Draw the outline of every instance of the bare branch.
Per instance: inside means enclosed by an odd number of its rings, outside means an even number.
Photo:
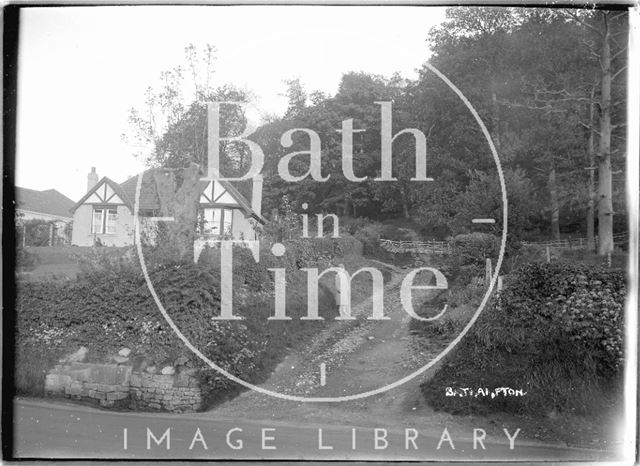
[[[601,135],[600,131],[599,131],[595,128],[598,127],[590,124],[587,124],[581,121],[579,121],[579,124],[585,128],[590,130],[592,131],[599,136]]]
[[[611,79],[614,80],[622,71],[626,70],[627,66],[626,65],[622,67],[617,71],[613,74]]]
[[[625,11],[622,12],[611,16],[609,16],[609,21],[613,22],[616,19],[623,16],[627,14],[627,12]]]
[[[563,12],[571,18],[579,23],[585,27],[597,33],[598,35],[603,36],[603,31],[591,25],[586,22],[571,10],[563,10]]]
[[[627,50],[626,46],[611,56],[611,60],[613,60],[618,56],[621,54],[626,52]]]

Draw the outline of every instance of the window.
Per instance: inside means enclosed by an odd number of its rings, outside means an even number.
[[[93,213],[91,230],[92,234],[116,234],[117,218],[117,209],[94,208]]]
[[[223,214],[222,224],[223,228],[222,231],[225,235],[231,235],[232,230],[231,228],[232,224],[233,212],[231,209],[224,209]]]
[[[93,214],[92,224],[92,228],[91,230],[92,234],[101,233],[102,233],[103,229],[103,210],[101,209],[95,209],[94,207]]]
[[[117,212],[118,211],[109,209],[107,212],[107,216],[106,229],[105,227],[106,233],[116,234],[117,215]]]
[[[203,234],[208,235],[220,235],[225,234],[230,235],[232,230],[233,209],[205,208],[203,211],[204,226],[203,227]]]

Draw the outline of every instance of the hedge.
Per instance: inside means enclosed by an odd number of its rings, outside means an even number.
[[[17,284],[16,343],[17,358],[23,361],[16,370],[25,372],[16,376],[19,392],[35,394],[42,390],[29,387],[37,376],[43,384],[44,374],[29,375],[26,360],[44,352],[50,356],[50,363],[81,346],[87,346],[92,361],[100,361],[126,347],[136,354],[143,355],[146,365],[173,365],[177,358],[187,357],[189,366],[198,368],[209,401],[214,401],[241,388],[207,366],[188,350],[169,327],[157,308],[141,272],[135,261],[109,261],[110,267],[95,267],[72,281],[56,282],[26,282]],[[265,261],[256,264],[248,249],[234,248],[234,313],[246,318],[240,321],[219,321],[210,319],[220,313],[220,268],[212,265],[216,253],[211,251],[200,264],[166,264],[150,269],[150,278],[161,301],[176,325],[195,346],[216,363],[241,379],[254,383],[264,379],[290,346],[316,333],[323,324],[317,321],[302,321],[298,318],[306,311],[306,286],[300,282],[307,274],[288,273],[287,294],[287,313],[294,318],[288,322],[267,320],[274,312],[274,301],[269,266],[284,266],[296,268],[291,257],[266,259],[268,251],[265,247]],[[335,312],[335,301],[331,292],[321,286],[319,294],[319,313],[325,317]],[[308,246],[307,266],[327,255],[338,253],[338,249]]]
[[[457,413],[495,411],[543,413],[552,409],[584,413],[610,403],[619,393],[619,381],[623,359],[623,327],[625,288],[625,276],[623,271],[566,263],[532,263],[516,271],[503,292],[484,312],[450,358],[432,380],[422,385],[423,394],[434,407]],[[445,397],[446,387],[487,387],[491,389],[504,386],[526,390],[527,396],[517,398]]]

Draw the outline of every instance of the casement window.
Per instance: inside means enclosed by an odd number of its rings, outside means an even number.
[[[210,235],[220,235],[225,234],[230,235],[232,230],[233,209],[213,208],[205,208],[203,211],[203,218],[204,222],[203,229],[203,234]]]
[[[99,208],[94,207],[93,212],[91,230],[92,234],[116,234],[117,216],[117,209]]]

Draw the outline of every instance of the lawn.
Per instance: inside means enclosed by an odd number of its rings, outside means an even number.
[[[36,259],[35,267],[27,271],[20,272],[20,279],[31,281],[56,280],[75,279],[82,271],[82,265],[101,255],[120,255],[129,248],[107,247],[102,247],[98,248],[92,247],[66,246],[26,246],[25,251],[29,254],[34,255]]]

